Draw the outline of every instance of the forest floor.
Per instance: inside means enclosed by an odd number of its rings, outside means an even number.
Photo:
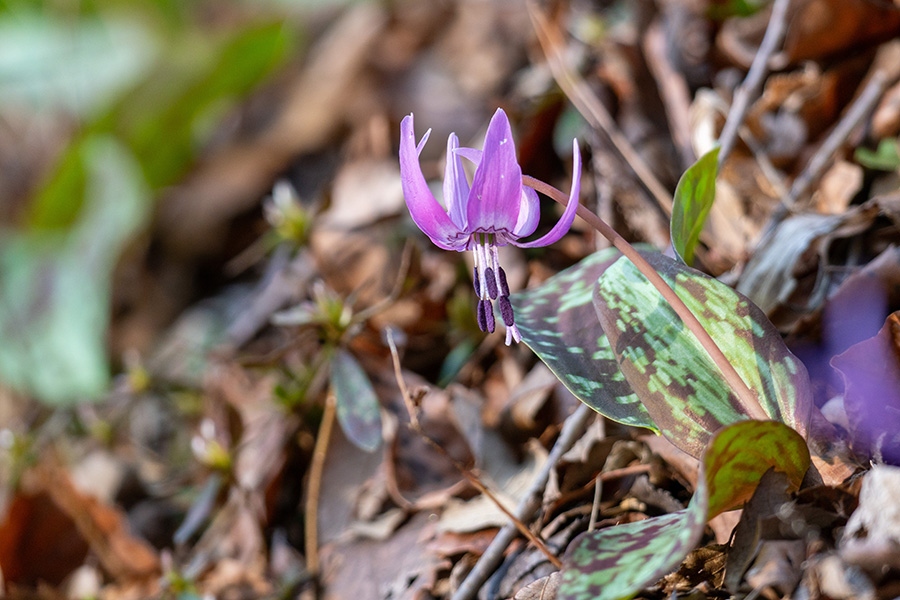
[[[744,294],[759,306],[809,372],[815,417],[828,425],[837,466],[794,490],[766,476],[746,506],[714,517],[679,569],[645,585],[638,598],[894,598],[900,595],[900,476],[892,465],[900,465],[900,234],[900,6],[885,0],[496,1],[275,3],[199,2],[161,9],[148,0],[128,8],[111,1],[76,10],[3,8],[0,24],[30,55],[0,77],[0,253],[0,592],[11,599],[272,598],[380,599],[557,598],[559,560],[579,534],[683,511],[698,488],[698,459],[647,429],[623,425],[587,409],[525,343],[504,345],[503,333],[478,330],[470,254],[441,250],[415,227],[404,200],[398,156],[401,119],[414,113],[417,139],[432,130],[419,162],[438,198],[449,133],[479,149],[492,114],[502,106],[511,122],[522,171],[569,193],[576,137],[583,161],[580,200],[629,241],[669,249],[673,195],[681,175],[719,142],[715,200],[701,235],[694,266]],[[544,249],[502,248],[501,257],[512,292],[535,288],[610,243],[578,217],[566,236]],[[42,59],[61,23],[79,52]],[[555,223],[564,208],[542,197],[541,235]],[[543,549],[516,532],[510,514],[545,545]]]

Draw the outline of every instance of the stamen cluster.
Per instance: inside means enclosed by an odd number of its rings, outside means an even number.
[[[499,254],[498,249],[493,240],[494,236],[487,234],[475,234],[476,244],[474,252],[475,262],[473,281],[478,299],[476,315],[478,326],[482,331],[493,333],[495,329],[495,324],[492,301],[496,300],[503,321],[506,328],[506,344],[510,345],[511,341],[520,342],[521,337],[515,324],[513,309],[509,299],[510,292],[505,271],[499,264]]]

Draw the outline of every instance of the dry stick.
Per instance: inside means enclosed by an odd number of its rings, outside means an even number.
[[[528,520],[540,508],[544,490],[551,472],[556,466],[561,458],[574,444],[584,430],[590,417],[596,413],[585,404],[581,404],[564,422],[561,432],[540,472],[535,478],[526,494],[520,501],[515,512],[518,521]],[[475,597],[479,589],[496,570],[503,559],[503,554],[517,535],[517,528],[514,522],[509,522],[501,529],[452,597],[451,600],[470,600]]]
[[[563,43],[560,33],[552,27],[532,2],[528,2],[528,7],[539,41],[547,57],[550,68],[559,86],[581,114],[594,128],[604,132],[618,152],[631,168],[667,215],[672,215],[672,197],[625,137],[618,129],[612,117],[596,96],[584,82],[572,74],[558,50]]]
[[[689,168],[696,160],[691,138],[690,114],[691,94],[685,78],[674,67],[668,58],[666,35],[658,20],[648,27],[643,37],[642,48],[650,71],[654,77],[666,113],[674,144],[681,157],[683,170]]]
[[[305,547],[308,573],[317,581],[320,567],[319,563],[317,522],[318,514],[318,504],[325,461],[336,414],[336,397],[330,392],[326,398],[326,402],[313,453],[310,471],[305,509],[306,530],[305,541]]]
[[[420,435],[429,445],[435,449],[451,462],[454,466],[476,489],[487,497],[509,520],[520,532],[544,554],[548,561],[558,569],[562,569],[562,564],[558,557],[553,554],[544,541],[529,529],[522,520],[505,507],[498,497],[479,479],[475,473],[450,455],[439,443],[434,440],[422,429],[411,424],[410,428]]]
[[[410,422],[409,427],[418,434],[427,443],[448,459],[461,474],[477,489],[488,497],[504,514],[524,536],[538,548],[558,570],[562,567],[560,560],[555,556],[541,539],[532,532],[528,528],[521,520],[508,510],[490,489],[468,468],[453,457],[439,444],[430,437],[421,427],[415,413],[415,406],[403,379],[396,347],[390,329],[387,329],[387,336],[393,359],[394,374],[402,395],[404,396],[404,403],[410,413]]]
[[[594,495],[591,507],[590,519],[589,520],[588,531],[592,531],[595,529],[600,510],[600,503],[602,495],[602,489],[603,479],[599,473],[594,482]],[[592,426],[598,429],[595,435],[599,434],[598,437],[605,438],[606,434],[604,420],[597,418]]]
[[[768,63],[772,55],[780,44],[786,28],[786,19],[787,11],[790,0],[775,0],[766,32],[745,79],[737,89],[734,96],[734,100],[719,138],[720,148],[717,165],[721,168],[734,146],[740,126],[743,121],[752,100],[757,97],[768,72]]]
[[[386,328],[386,336],[391,353],[395,377],[412,424],[415,430],[421,429],[416,412],[416,408],[402,375],[399,355],[393,335],[393,330],[390,328]]]
[[[721,372],[726,382],[748,412],[750,417],[757,420],[770,420],[771,418],[761,406],[757,397],[749,388],[697,318],[659,274],[628,242],[606,223],[583,205],[578,205],[577,214],[605,237],[630,260],[660,293],[704,348]],[[568,196],[552,186],[528,176],[523,176],[523,183],[564,205],[568,203]]]
[[[876,103],[882,96],[889,82],[888,77],[882,70],[876,70],[869,82],[816,152],[803,171],[795,180],[784,202],[774,212],[758,238],[763,244],[779,224],[788,216],[800,197],[807,193],[810,186],[820,175],[829,162],[832,156],[864,118],[874,109]]]
[[[788,209],[806,192],[814,180],[816,180],[827,165],[832,156],[864,118],[874,109],[875,105],[883,94],[888,83],[887,76],[882,70],[876,70],[873,74],[871,79],[864,89],[816,152],[806,167],[793,183],[787,199]]]

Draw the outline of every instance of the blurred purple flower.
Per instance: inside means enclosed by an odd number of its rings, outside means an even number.
[[[449,135],[443,192],[446,211],[432,194],[422,173],[418,158],[430,134],[430,129],[416,145],[412,113],[401,122],[400,162],[403,192],[412,217],[417,226],[440,248],[459,251],[474,250],[474,283],[478,295],[477,320],[481,331],[493,332],[495,327],[492,301],[496,300],[506,328],[506,343],[521,340],[514,318],[505,271],[499,266],[498,247],[510,244],[525,248],[546,246],[560,239],[570,227],[575,217],[579,198],[581,162],[577,140],[573,140],[573,178],[569,200],[561,218],[547,234],[529,243],[519,240],[534,233],[539,221],[539,200],[535,190],[524,186],[509,122],[503,110],[497,109],[486,132],[483,150],[460,147],[456,134]],[[462,163],[462,157],[477,165],[470,188]]]

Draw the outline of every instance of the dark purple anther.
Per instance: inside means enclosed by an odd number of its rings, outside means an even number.
[[[483,330],[489,333],[493,333],[495,329],[495,321],[492,306],[490,300],[485,299],[478,302],[481,306],[480,312],[483,314],[483,318],[485,322],[485,327]]]
[[[474,267],[473,280],[474,286],[476,293],[480,296],[481,292],[480,285],[480,281],[478,275],[478,267],[476,266]]]
[[[492,299],[496,299],[498,296],[498,290],[496,280],[493,269],[490,267],[486,267],[484,275],[486,284],[489,297]]]
[[[500,291],[500,296],[509,296],[510,292],[507,282],[507,278],[504,270],[501,266],[499,269]]]
[[[514,316],[513,309],[509,300],[508,296],[504,295],[499,297],[498,304],[504,324],[508,327],[512,326],[514,323]]]

